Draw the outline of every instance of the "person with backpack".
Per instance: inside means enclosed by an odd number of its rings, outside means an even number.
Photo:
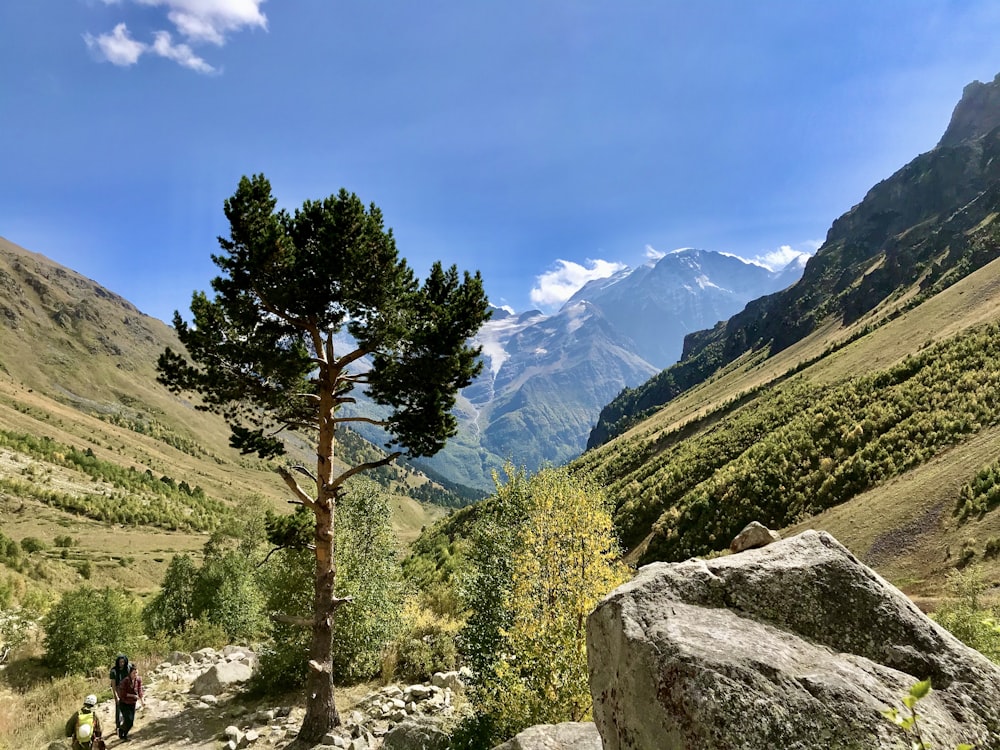
[[[128,676],[120,682],[118,688],[119,700],[118,704],[122,714],[122,722],[117,732],[123,742],[129,739],[128,734],[134,724],[136,707],[138,702],[144,699],[144,691],[142,681],[138,673],[136,665],[130,663]]]
[[[119,696],[118,687],[121,682],[128,676],[130,663],[128,657],[124,654],[118,654],[109,674],[112,692],[115,702],[115,720],[116,732],[120,729],[122,718],[121,712],[119,706]]]
[[[70,717],[66,725],[66,736],[72,738],[72,750],[105,750],[105,743],[102,737],[102,732],[100,722],[95,710],[97,703],[97,697],[92,694],[85,697],[82,708]]]

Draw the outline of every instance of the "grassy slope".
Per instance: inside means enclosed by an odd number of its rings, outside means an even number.
[[[241,456],[228,446],[228,428],[220,418],[195,410],[190,400],[172,395],[155,381],[155,359],[166,346],[180,348],[173,330],[93,282],[0,238],[0,431],[46,437],[81,450],[91,449],[99,459],[202,487],[208,496],[235,505],[248,498],[260,498],[263,504],[279,510],[289,509],[287,488],[262,460]],[[15,540],[33,535],[50,544],[56,536],[68,534],[80,540],[80,546],[68,552],[69,563],[90,559],[94,567],[93,584],[118,583],[142,592],[155,587],[172,553],[201,550],[207,535],[137,526],[123,527],[100,523],[42,505],[38,501],[0,491],[0,531]],[[36,484],[78,494],[101,491],[87,476],[22,456],[19,463],[0,461],[0,478],[31,478]],[[405,544],[446,510],[399,496],[394,499],[394,527]],[[79,580],[74,570],[62,561],[55,550],[34,554],[49,558],[53,585],[59,588]],[[296,458],[309,465],[313,460],[306,444],[299,444]],[[121,557],[133,559],[126,567],[118,564]],[[26,474],[25,464],[37,464]]]
[[[745,356],[706,382],[686,392],[652,416],[612,442],[584,455],[575,464],[581,471],[601,477],[627,492],[628,479],[614,469],[624,446],[652,446],[684,434],[683,425],[690,424],[689,430],[711,429],[714,419],[693,423],[726,402],[760,387],[778,383],[792,369],[819,358],[799,375],[815,383],[833,383],[858,374],[885,369],[926,346],[977,325],[1000,318],[1000,262],[993,262],[936,296],[838,350],[823,356],[832,344],[849,340],[862,326],[890,317],[896,307],[905,303],[906,294],[877,309],[851,327],[829,324],[772,358]],[[958,489],[978,469],[996,458],[997,431],[988,430],[908,473],[875,488],[848,502],[784,531],[790,533],[806,528],[827,528],[860,557],[870,560],[877,568],[912,591],[929,593],[939,589],[945,572],[953,566],[962,542],[975,539],[981,553],[985,540],[1000,534],[1000,517],[988,516],[960,527],[950,517]]]

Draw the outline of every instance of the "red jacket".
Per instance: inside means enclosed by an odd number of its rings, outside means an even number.
[[[144,694],[142,681],[137,672],[134,672],[120,682],[117,689],[119,702],[135,705],[138,700],[144,699]]]

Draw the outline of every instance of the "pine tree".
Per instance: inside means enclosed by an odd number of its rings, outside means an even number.
[[[219,239],[222,252],[212,258],[222,273],[212,281],[213,298],[196,291],[191,302],[192,325],[176,313],[173,323],[188,356],[168,350],[159,359],[159,380],[175,391],[193,391],[202,395],[201,408],[222,414],[232,427],[232,446],[267,459],[284,453],[282,437],[287,431],[303,431],[317,444],[316,468],[294,467],[315,486],[309,491],[286,466],[278,469],[296,500],[315,514],[315,584],[306,714],[299,738],[314,743],[340,721],[334,701],[331,650],[334,612],[345,600],[335,594],[336,567],[334,525],[337,502],[349,477],[387,464],[405,452],[411,456],[434,455],[456,431],[457,423],[451,412],[457,391],[470,383],[480,369],[477,350],[466,343],[489,316],[481,278],[435,263],[421,285],[398,254],[392,232],[384,228],[380,210],[344,190],[321,201],[307,201],[293,213],[277,209],[269,182],[261,175],[242,179],[235,194],[224,203],[231,236]],[[391,451],[383,458],[354,465],[339,473],[334,469],[335,428],[351,421],[378,424],[388,432]],[[344,415],[340,408],[355,401],[352,391],[360,386],[389,413],[385,418]],[[371,367],[355,369],[363,358]]]

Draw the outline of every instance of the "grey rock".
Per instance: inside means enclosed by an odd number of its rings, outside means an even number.
[[[601,738],[594,723],[590,722],[567,722],[553,725],[549,724],[531,727],[521,732],[513,738],[499,746],[494,750],[602,750]]]
[[[383,750],[448,750],[450,737],[439,725],[426,720],[421,721],[405,721],[396,725],[387,732],[383,739]]]
[[[250,666],[244,662],[225,662],[214,665],[195,679],[192,685],[191,692],[198,695],[209,694],[217,695],[224,692],[238,683],[244,682],[251,677],[253,672]]]
[[[191,654],[184,652],[174,651],[169,654],[166,661],[173,665],[182,665],[191,664],[194,660]]]
[[[465,683],[461,675],[458,671],[451,671],[449,672],[437,672],[432,675],[431,681],[432,685],[441,688],[449,688],[455,692],[459,692],[465,687]]]
[[[216,659],[217,653],[214,649],[206,647],[192,653],[191,656],[194,662],[199,663],[203,663],[212,661]]]
[[[935,689],[918,706],[924,740],[933,747],[954,747],[958,742],[993,748],[1000,733],[1000,669],[929,620],[909,599],[860,562],[829,534],[812,531],[731,557],[647,566],[602,601],[588,619],[587,643],[595,721],[606,750],[681,750],[686,748],[816,750],[895,747],[903,744],[905,736],[881,714],[886,708],[897,707],[913,683],[930,676]]]
[[[731,541],[730,550],[733,553],[737,553],[753,548],[759,548],[780,540],[781,536],[776,532],[769,529],[757,521],[753,521],[743,528],[739,534]]]

